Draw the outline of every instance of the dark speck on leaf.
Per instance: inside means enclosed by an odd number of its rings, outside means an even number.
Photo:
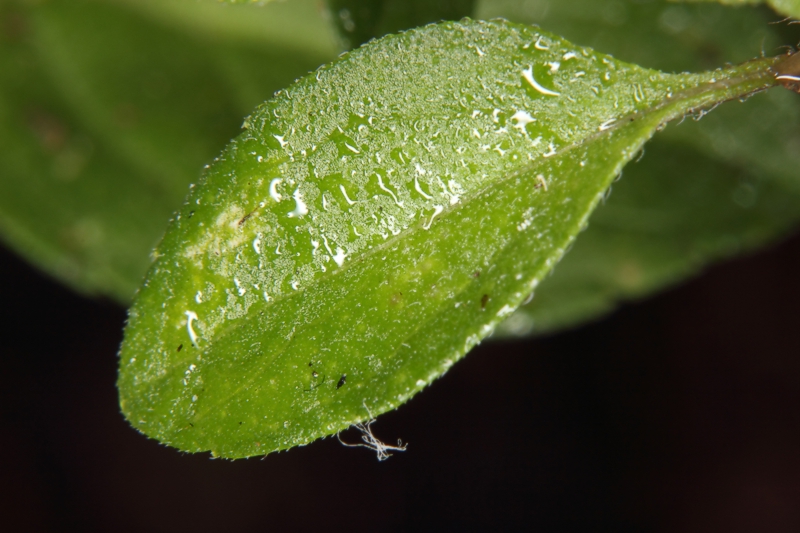
[[[183,346],[183,344],[180,344],[177,348],[177,352],[180,352],[182,350]]]
[[[480,276],[480,271],[476,271],[472,274],[473,278],[478,279]]]
[[[484,294],[481,299],[481,308],[484,309],[485,309],[489,299],[489,295],[488,294]]]
[[[346,374],[343,374],[337,384],[336,388],[339,389],[346,383]]]
[[[248,219],[252,217],[255,211],[254,211],[247,214],[238,222],[238,226],[240,227],[246,223]]]

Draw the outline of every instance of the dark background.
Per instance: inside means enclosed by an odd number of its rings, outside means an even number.
[[[387,442],[402,437],[409,449],[380,464],[369,450],[345,448],[332,438],[269,457],[232,462],[182,454],[145,438],[130,428],[119,413],[115,389],[116,353],[126,312],[109,302],[85,299],[47,279],[8,252],[0,252],[0,531],[188,531],[567,531],[800,532],[800,361],[797,338],[800,324],[800,237],[795,237],[768,251],[712,268],[700,278],[646,302],[628,305],[603,321],[554,337],[508,343],[486,342],[431,387],[398,410],[381,417],[372,429]]]

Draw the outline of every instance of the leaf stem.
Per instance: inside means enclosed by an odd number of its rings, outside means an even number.
[[[795,52],[788,57],[778,63],[772,69],[775,74],[775,79],[779,81],[785,88],[800,93],[800,52]]]

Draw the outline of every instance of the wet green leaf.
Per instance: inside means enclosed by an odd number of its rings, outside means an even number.
[[[797,196],[800,186],[800,98],[783,90],[754,96],[746,102],[726,105],[699,121],[686,120],[679,126],[670,126],[649,144],[641,163],[627,167],[625,180],[614,186],[614,192],[592,218],[589,227],[555,271],[537,289],[535,298],[497,330],[499,335],[549,332],[578,324],[613,309],[619,300],[644,297],[699,271],[705,264],[771,242],[783,235],[800,217],[800,203]],[[731,9],[723,6],[607,0],[529,1],[482,0],[476,10],[481,17],[502,17],[555,29],[569,38],[624,59],[662,70],[680,71],[705,69],[714,64],[737,63],[761,53],[778,53],[780,43],[795,42],[800,36],[797,26],[769,25],[775,15],[763,8]],[[744,191],[753,190],[743,208]],[[613,224],[610,220],[628,220],[631,224]]]
[[[661,124],[684,113],[775,84],[766,59],[731,69],[699,75],[669,75],[632,66],[569,43],[536,28],[502,23],[443,23],[380,39],[347,55],[275,96],[247,120],[247,130],[228,147],[194,190],[157,251],[158,256],[132,308],[121,353],[119,386],[122,410],[136,428],[165,443],[192,452],[208,450],[222,457],[246,457],[303,444],[398,406],[437,378],[514,311],[562,256],[615,176]]]
[[[318,30],[314,42],[296,38],[277,48],[275,38],[256,37],[259,20],[265,32],[285,19],[295,20],[298,12],[314,25],[306,15],[317,8],[307,1],[267,8],[241,8],[197,2],[142,2],[65,0],[42,3],[4,2],[0,8],[0,199],[0,237],[50,274],[85,292],[109,294],[123,302],[129,302],[149,265],[149,254],[162,235],[171,214],[181,205],[190,183],[198,179],[200,170],[239,129],[243,117],[273,92],[334,56],[335,44],[329,33],[328,54],[323,54]],[[193,17],[179,16],[178,8],[188,11],[188,6],[198,9]]]

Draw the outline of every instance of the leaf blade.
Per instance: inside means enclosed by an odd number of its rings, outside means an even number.
[[[667,75],[627,65],[532,28],[502,23],[465,22],[436,25],[376,41],[306,78],[263,106],[248,122],[248,131],[222,154],[166,236],[145,287],[132,308],[121,355],[119,390],[123,411],[136,428],[172,446],[231,458],[256,455],[303,444],[395,407],[432,382],[513,311],[560,258],[614,177],[662,123],[685,112],[775,84],[768,60],[703,75]],[[558,60],[569,62],[548,77],[543,68]],[[494,135],[502,139],[496,146],[483,144]]]

